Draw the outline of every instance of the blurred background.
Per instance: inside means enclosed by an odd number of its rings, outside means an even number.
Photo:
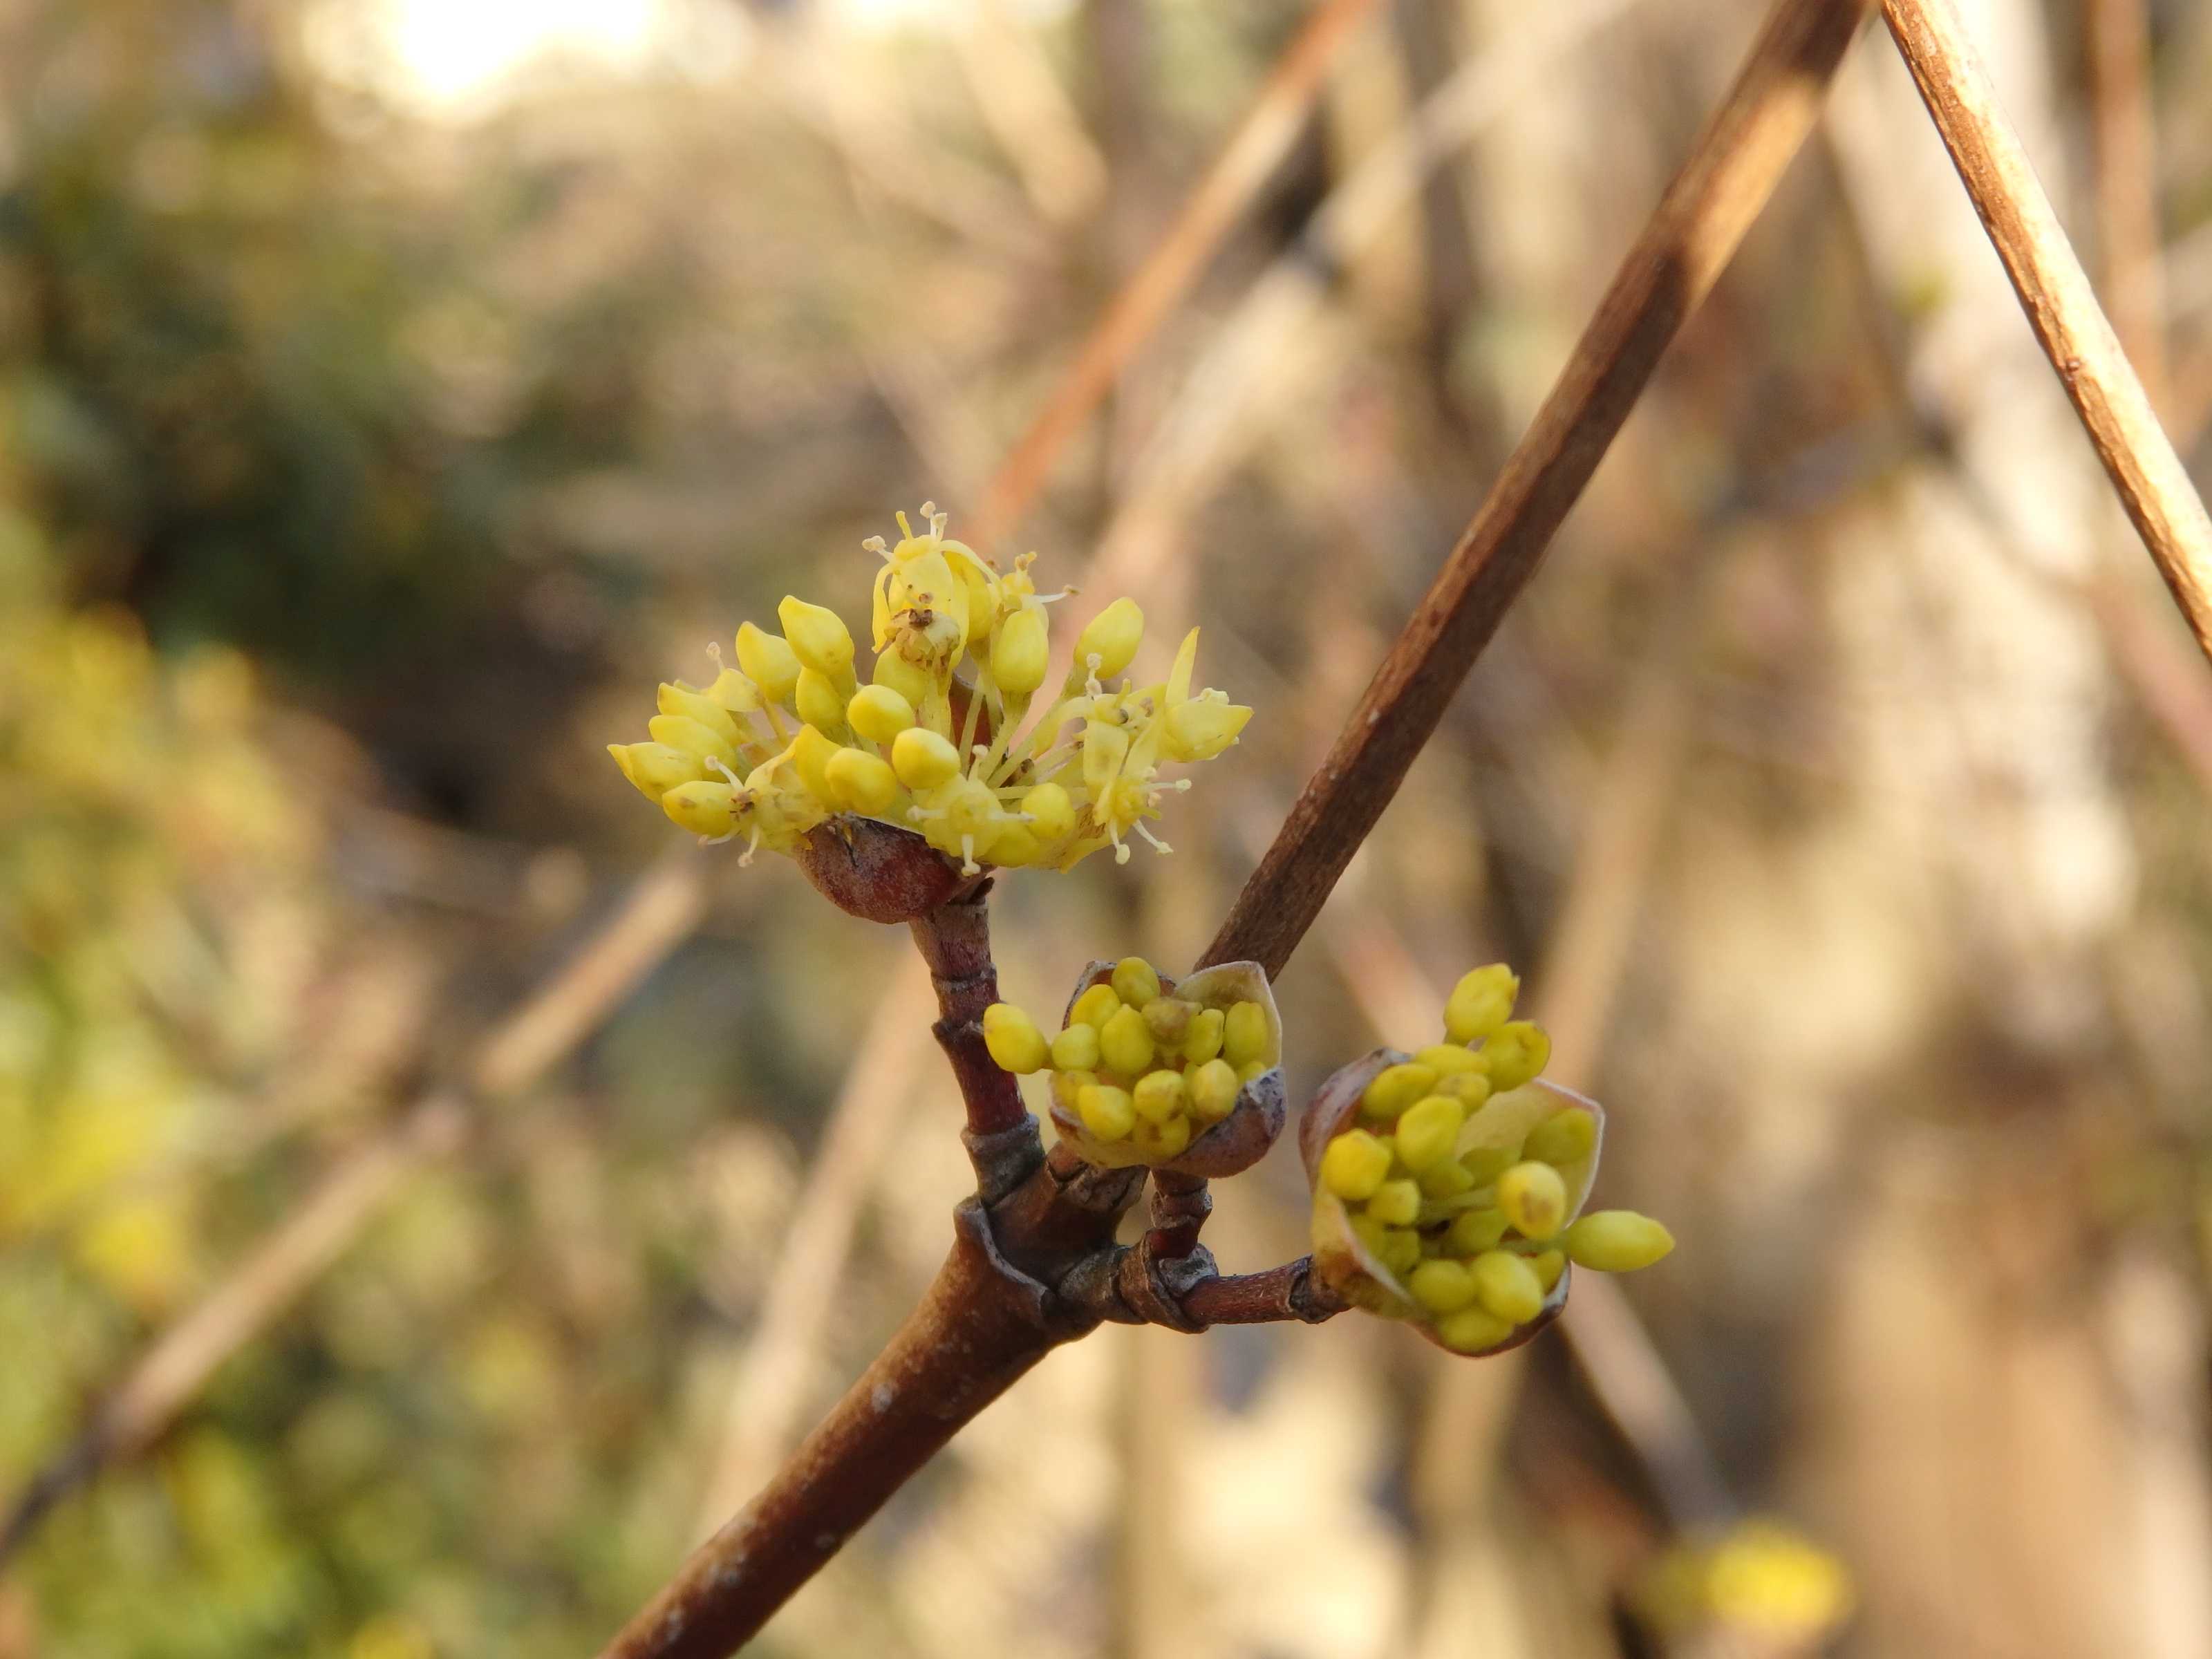
[[[864,619],[868,537],[931,496],[963,521],[1305,21],[1283,0],[0,0],[0,1501],[20,1505],[0,1588],[0,1656],[539,1655],[592,1652],[860,1370],[935,1268],[968,1174],[907,940],[831,910],[783,860],[693,852],[600,753],[642,732],[652,690],[793,590]],[[2037,351],[1884,36],[1854,50],[1824,125],[1673,357],[1283,982],[1293,1095],[1374,1042],[1425,1043],[1453,975],[1503,956],[1613,1125],[1597,1198],[1668,1219],[1681,1248],[1509,1359],[1459,1364],[1371,1319],[1178,1335],[1112,1328],[1048,1360],[861,1534],[757,1645],[787,1656],[1928,1655],[2212,1655],[2212,1474],[2205,1321],[2212,1154],[2212,690]],[[1757,24],[1753,0],[1382,0],[1340,40],[1213,258],[991,551],[1147,610],[1150,662],[1202,623],[1201,675],[1260,714],[1161,826],[1176,855],[1003,880],[995,908],[1006,994],[1049,1008],[1091,957],[1193,957],[1527,420]],[[2212,467],[2212,9],[2161,0],[1987,0],[1969,9],[2001,87],[2186,459]],[[1231,1270],[1300,1253],[1305,1201],[1289,1146],[1220,1192],[1209,1242]]]

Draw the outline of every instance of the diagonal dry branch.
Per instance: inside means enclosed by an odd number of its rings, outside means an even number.
[[[1591,473],[1684,318],[1708,290],[1810,129],[1824,90],[1868,9],[1867,0],[1777,0],[1735,82],[1626,263],[1537,422],[1404,633],[1218,935],[1207,960],[1254,957],[1278,970],[1300,939]],[[712,1659],[742,1646],[915,1469],[1056,1344],[1085,1334],[1103,1317],[1144,1317],[1112,1307],[1130,1254],[1112,1251],[1113,1230],[1139,1184],[1037,1150],[1033,1120],[996,1136],[968,1136],[981,1190],[963,1210],[952,1255],[923,1304],[766,1489],[700,1549],[605,1650],[604,1659]],[[1327,1317],[1299,1262],[1236,1280],[1216,1278],[1202,1249],[1179,1265],[1194,1278],[1147,1286],[1187,1329],[1218,1321]],[[939,979],[948,1049],[966,1020],[952,982]]]
[[[1883,0],[1884,18],[2027,315],[2124,507],[2208,659],[2212,659],[2212,523],[2118,340],[1950,0]]]

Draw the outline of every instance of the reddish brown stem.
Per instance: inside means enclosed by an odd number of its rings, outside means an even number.
[[[984,1012],[1000,996],[990,948],[986,884],[934,908],[909,923],[916,947],[929,969],[941,1016],[932,1029],[951,1064],[966,1109],[970,1135],[994,1135],[1018,1127],[1028,1115],[1015,1078],[1000,1068],[989,1054],[980,1024]]]
[[[1778,0],[1732,88],[1628,256],[1539,415],[1385,659],[1329,755],[1301,796],[1200,964],[1249,958],[1278,973],[1395,790],[1582,490],[1684,320],[1706,294],[1814,123],[1824,91],[1868,8],[1866,0]]]
[[[1197,1284],[1182,1297],[1182,1311],[1199,1326],[1295,1320],[1318,1323],[1344,1310],[1344,1304],[1310,1277],[1311,1258],[1303,1258],[1258,1273],[1211,1278]]]

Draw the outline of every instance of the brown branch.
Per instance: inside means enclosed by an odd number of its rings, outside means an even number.
[[[2093,132],[2099,248],[2105,295],[2117,337],[2139,374],[2153,408],[2166,410],[2168,381],[2164,331],[2163,256],[2158,204],[2157,144],[2151,92],[2151,45],[2147,0],[2087,0],[2083,20]]]
[[[1885,19],[2040,343],[2130,516],[2208,659],[2212,659],[2212,525],[2103,312],[1949,0],[1884,0]]]
[[[1709,290],[1813,125],[1824,90],[1867,9],[1866,0],[1777,0],[1735,82],[1632,248],[1538,416],[1376,675],[1328,758],[1308,785],[1200,963],[1251,958],[1278,973],[1400,783],[1590,477],[1680,325]]]
[[[985,1045],[981,1022],[984,1011],[1000,999],[989,941],[988,901],[988,881],[957,900],[939,906],[910,922],[910,933],[930,972],[941,1017],[932,1029],[952,1067],[965,1106],[969,1134],[988,1137],[1014,1128],[1030,1119],[1015,1078],[998,1066]]]
[[[1319,1323],[1344,1310],[1345,1305],[1310,1277],[1311,1258],[1303,1257],[1272,1269],[1251,1274],[1211,1277],[1196,1285],[1181,1298],[1182,1311],[1200,1327],[1291,1320]]]
[[[1174,224],[1116,295],[1093,328],[1049,401],[1012,448],[978,504],[968,530],[972,541],[986,550],[1014,529],[1041,489],[1056,457],[1121,374],[1136,351],[1183,298],[1237,218],[1286,154],[1339,47],[1372,8],[1376,0],[1325,0],[1281,58],[1208,173],[1185,203]]]

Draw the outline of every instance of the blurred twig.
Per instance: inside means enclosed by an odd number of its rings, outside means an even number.
[[[78,1437],[37,1473],[0,1522],[0,1565],[21,1547],[52,1506],[118,1457],[131,1455],[156,1439],[221,1364],[264,1330],[338,1256],[412,1172],[459,1146],[476,1104],[519,1092],[573,1048],[694,927],[704,898],[703,866],[695,849],[685,846],[666,857],[639,880],[613,919],[527,1000],[477,1044],[457,1085],[432,1090],[378,1135],[340,1158],[291,1213],[234,1267],[200,1304],[155,1341],[112,1389]]]
[[[2152,102],[2149,25],[2146,0],[2087,0],[2083,15],[2095,169],[2095,197],[2104,293],[2117,337],[2134,366],[2154,409],[2166,410],[2168,390],[2164,331],[2163,253],[2159,224],[2157,147]]]
[[[1705,295],[1814,124],[1823,91],[1867,9],[1860,0],[1786,1],[1771,11],[1737,80],[1634,246],[1535,421],[1383,663],[1328,759],[1302,795],[1203,960],[1253,959],[1278,972],[1384,806],[1604,454],[1683,319]]]
[[[2129,514],[2208,659],[2212,659],[2212,524],[2145,395],[2032,168],[1950,0],[1884,0],[1885,18],[2041,344]]]

